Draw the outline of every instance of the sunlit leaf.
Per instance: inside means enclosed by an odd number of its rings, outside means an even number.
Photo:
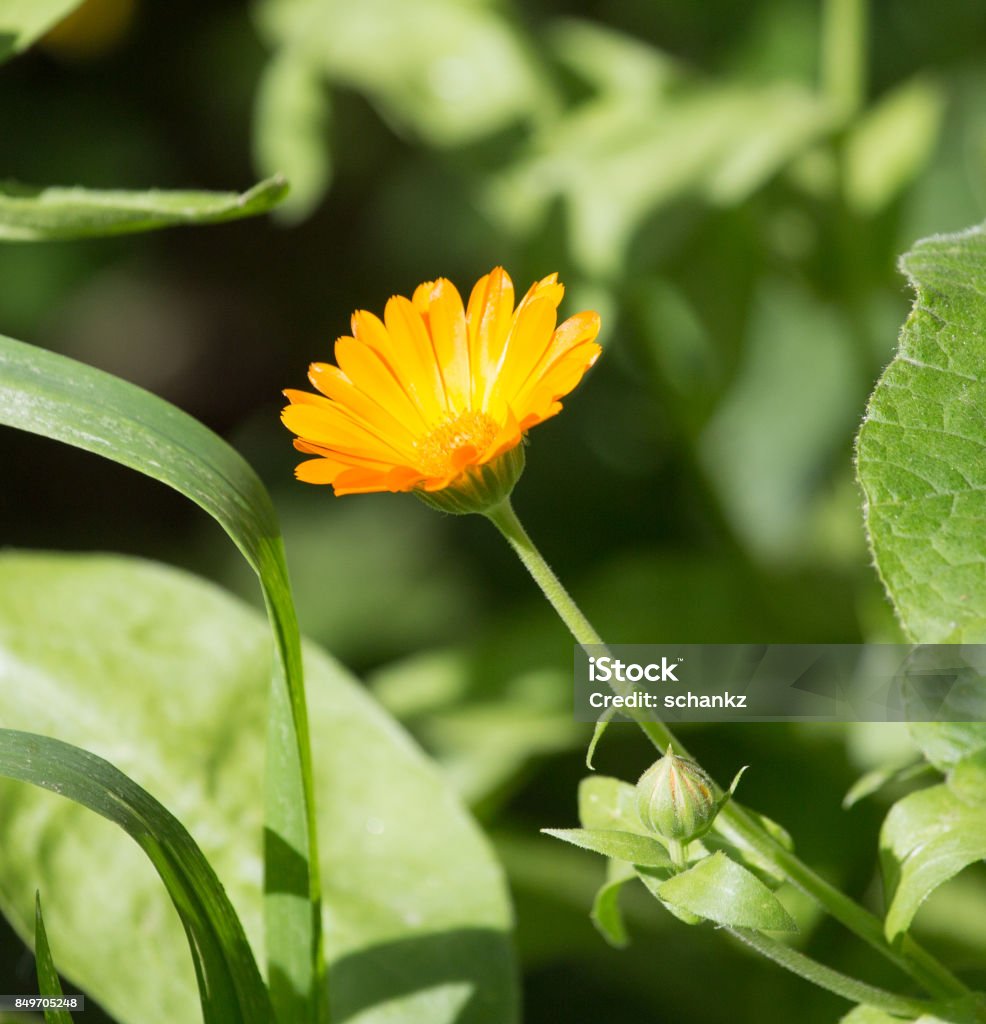
[[[0,776],[46,789],[101,815],[127,832],[151,861],[172,900],[188,936],[205,1024],[248,1022],[267,1024],[273,1020],[269,998],[241,925],[212,868],[181,824],[163,806],[110,763],[80,748],[41,735],[4,729],[0,730]],[[50,958],[40,916],[40,903],[36,901],[39,973]],[[63,896],[56,882],[49,888],[60,907]],[[119,877],[114,884],[126,884]],[[45,973],[48,985],[53,978]]]
[[[257,20],[265,36],[275,47],[286,46],[311,67],[319,67],[328,80],[365,93],[393,123],[441,146],[474,141],[517,120],[534,116],[544,87],[514,28],[493,4],[481,1],[464,4],[454,0],[420,0],[412,5],[394,3],[389,0],[367,0],[355,5],[332,0],[268,0],[257,5]]]
[[[858,440],[858,473],[866,498],[865,517],[876,564],[903,625],[912,638],[925,643],[955,641],[980,642],[986,639],[986,554],[979,540],[986,507],[986,234],[982,227],[959,234],[930,238],[918,243],[900,262],[916,292],[916,301],[901,333],[897,354],[874,389]]]
[[[623,780],[601,775],[593,775],[585,778],[579,783],[578,796],[579,819],[584,829],[607,830],[616,830],[640,834],[645,836],[650,835],[641,820],[637,808],[635,787]]]
[[[262,181],[246,192],[138,191],[104,191],[80,188],[30,186],[9,182],[0,184],[0,241],[35,241],[95,237],[145,231],[172,226],[217,223],[266,213],[278,204],[288,192],[287,182],[279,176]]]
[[[881,863],[888,900],[885,931],[891,941],[908,929],[921,904],[940,885],[968,866],[986,857],[986,800],[972,805],[958,796],[946,785],[938,785],[912,793],[895,804],[887,816],[881,831]]]
[[[556,829],[547,828],[540,830],[553,837],[608,857],[648,867],[662,868],[670,867],[671,863],[666,848],[655,839],[628,832],[598,829]]]
[[[942,771],[948,771],[964,758],[979,751],[986,749],[986,722],[967,721],[947,722],[911,722],[908,727],[911,737],[917,745],[928,762]]]
[[[111,761],[181,818],[221,880],[259,957],[263,947],[263,781],[270,638],[261,616],[213,586],[165,567],[121,557],[7,554],[0,558],[0,722],[72,740]],[[480,831],[434,768],[356,682],[317,648],[306,651],[322,871],[326,884],[324,912],[329,1004],[334,1020],[395,1024],[503,1024],[515,1019],[515,990],[509,941],[510,909],[502,875]],[[197,1019],[196,985],[184,937],[159,881],[139,850],[109,823],[61,798],[18,783],[0,785],[4,841],[0,846],[0,905],[21,935],[32,935],[34,889],[39,886],[58,913],[48,922],[61,970],[124,1024],[170,1024]]]
[[[754,874],[731,860],[723,852],[718,852],[660,884],[657,891],[662,901],[705,919],[724,925],[761,930],[797,931],[797,925],[777,898]]]

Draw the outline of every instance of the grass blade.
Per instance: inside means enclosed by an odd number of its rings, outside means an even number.
[[[144,790],[102,758],[58,740],[16,730],[0,729],[0,775],[53,791],[91,809],[124,829],[146,853],[168,890],[186,931],[195,965],[205,1024],[269,1024],[272,1018],[269,997],[238,918],[214,872],[182,824]],[[43,955],[39,948],[39,972]]]
[[[36,893],[35,912],[36,927],[35,932],[35,943],[36,965],[40,995],[47,997],[60,998],[63,994],[60,982],[53,960],[43,920],[40,893]],[[45,1024],[72,1024],[71,1014],[64,1008],[45,1008]]]

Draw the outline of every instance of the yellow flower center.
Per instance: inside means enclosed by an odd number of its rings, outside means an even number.
[[[470,410],[461,414],[454,420],[444,423],[415,442],[418,468],[430,477],[441,477],[453,475],[458,469],[453,458],[456,452],[467,446],[474,447],[478,455],[483,453],[495,439],[499,431],[497,424],[486,413]]]

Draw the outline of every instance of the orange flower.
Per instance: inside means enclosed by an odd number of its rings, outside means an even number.
[[[295,475],[304,482],[332,485],[337,495],[379,491],[416,491],[423,497],[473,484],[506,461],[517,468],[511,487],[523,466],[521,443],[527,430],[561,411],[560,399],[572,391],[601,352],[595,341],[600,325],[596,312],[580,312],[556,327],[557,308],[565,291],[554,273],[533,285],[515,309],[512,281],[501,267],[477,281],[466,308],[456,288],[445,278],[419,285],[411,300],[396,295],[387,302],[383,321],[365,310],[352,316],[352,335],[339,338],[334,346],[337,365],[312,363],[308,379],[321,394],[292,390],[283,392],[291,403],[282,413],[283,423],[296,435],[295,448],[317,457],[299,464]]]

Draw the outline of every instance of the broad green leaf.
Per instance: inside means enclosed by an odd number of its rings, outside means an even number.
[[[553,829],[547,828],[540,831],[553,837],[611,858],[647,867],[662,868],[670,867],[671,863],[667,851],[663,845],[655,839],[628,832],[597,829]]]
[[[313,66],[294,50],[284,48],[274,54],[263,71],[256,98],[254,113],[254,152],[257,169],[264,175],[284,174],[291,183],[291,190],[276,212],[279,218],[291,222],[302,220],[315,209],[328,187],[331,177],[331,157],[329,147],[329,127],[330,101],[327,87],[318,68]]]
[[[973,721],[943,722],[914,722],[909,724],[910,735],[928,762],[941,771],[948,771],[963,758],[986,748],[986,723]]]
[[[888,814],[880,833],[881,863],[888,902],[884,931],[891,942],[909,927],[922,902],[940,885],[969,865],[986,858],[986,801],[973,805],[960,798],[947,785],[939,785],[912,793],[895,804]]]
[[[625,884],[638,876],[632,865],[618,860],[610,860],[607,864],[607,879],[596,893],[590,914],[592,923],[609,944],[617,948],[625,947],[629,940],[619,905],[619,897]]]
[[[63,993],[60,981],[54,963],[44,924],[40,894],[36,892],[35,944],[36,965],[40,995],[50,997],[61,997]],[[45,1024],[72,1024],[71,1014],[64,1008],[45,1008]],[[267,996],[258,973],[257,980],[260,984],[260,991]]]
[[[857,443],[858,474],[865,496],[865,519],[876,564],[906,633],[921,643],[986,641],[986,558],[979,538],[986,511],[986,230],[979,226],[964,233],[924,239],[902,258],[901,265],[917,295],[901,334],[897,353],[873,391]]]
[[[127,832],[152,862],[183,922],[195,967],[205,1024],[252,1022],[267,1024],[273,1020],[269,997],[240,922],[209,863],[179,821],[145,791],[108,762],[88,752],[49,737],[0,728],[0,776],[46,789],[101,815]],[[40,902],[36,896],[37,952],[40,973],[51,960],[41,919]],[[45,975],[45,983],[59,985],[53,970]]]
[[[947,780],[947,784],[952,792],[967,803],[974,805],[986,805],[986,750],[981,750],[960,760],[951,771]]]
[[[270,638],[261,616],[212,585],[165,567],[121,557],[10,554],[0,555],[0,722],[73,741],[112,762],[180,817],[222,882],[259,958],[263,950],[263,779]],[[498,1024],[515,1020],[513,969],[509,943],[510,911],[503,878],[482,834],[431,764],[356,682],[318,648],[305,648],[322,871],[326,881],[324,914],[331,1019],[373,1024]],[[161,884],[140,851],[109,823],[63,799],[18,783],[1,784],[0,905],[22,936],[31,936],[33,891],[39,886],[58,913],[48,922],[63,974],[104,1005],[121,1024],[171,1024],[198,1019],[196,985],[184,936]]]
[[[80,4],[82,0],[0,0],[0,63],[24,50]]]
[[[59,187],[38,187],[9,182],[0,183],[0,241],[37,241],[95,237],[145,231],[172,226],[217,223],[249,217],[268,212],[286,196],[289,187],[283,177],[275,176],[259,183],[244,193],[176,191],[114,191]]]
[[[657,891],[662,900],[690,913],[722,925],[760,930],[783,931],[797,931],[797,925],[777,898],[754,874],[731,860],[723,852],[718,852],[660,884]]]
[[[585,778],[579,783],[578,796],[579,819],[583,828],[595,830],[614,830],[635,833],[645,836],[650,835],[640,818],[636,803],[636,788],[623,780],[607,776],[593,775]]]
[[[270,694],[267,776],[266,864],[269,983],[277,1016],[299,1021],[316,1018],[322,958],[320,935],[320,890],[307,718],[299,636],[276,515],[265,488],[247,463],[219,437],[176,407],[126,382],[56,354],[0,337],[0,423],[68,443],[133,468],[176,489],[208,512],[232,538],[260,580],[277,649]]]

